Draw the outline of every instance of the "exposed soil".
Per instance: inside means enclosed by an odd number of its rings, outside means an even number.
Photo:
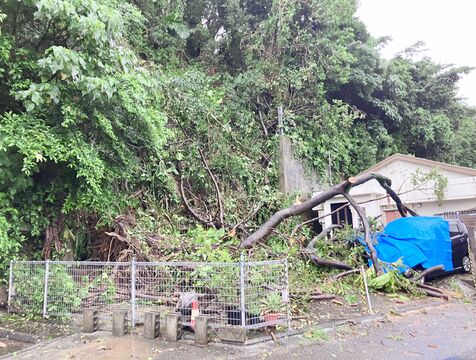
[[[31,344],[16,341],[8,339],[0,338],[0,356],[5,355],[9,353],[14,353],[18,351],[28,347],[29,346],[31,346]]]
[[[14,314],[0,313],[0,328],[3,329],[30,334],[36,336],[41,340],[49,340],[58,337],[71,334],[79,330],[77,324],[72,320],[30,318],[20,315]]]
[[[354,303],[350,303],[343,297],[338,296],[333,300],[326,300],[312,301],[309,306],[303,314],[297,315],[294,324],[297,328],[315,324],[322,325],[333,322],[362,317],[370,314],[365,300],[360,296],[354,298]],[[400,309],[410,306],[421,306],[433,302],[437,299],[424,296],[420,298],[411,297],[407,294],[402,292],[393,294],[379,293],[371,293],[370,296],[372,308],[374,314],[398,314]],[[451,295],[452,301],[461,302],[472,302],[471,298],[476,294],[472,274],[453,274],[453,275],[437,278],[429,282],[430,285],[446,290]]]
[[[79,331],[78,325],[71,319],[68,320],[33,318],[16,314],[9,314],[4,311],[0,313],[0,356],[27,348],[33,345],[35,341],[42,342],[56,338],[72,334]],[[15,340],[5,338],[5,334],[9,333],[10,330],[14,333]]]

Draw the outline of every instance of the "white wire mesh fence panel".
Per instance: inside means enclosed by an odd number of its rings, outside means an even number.
[[[137,320],[140,322],[145,311],[150,310],[158,310],[162,313],[173,312],[180,313],[182,325],[192,326],[192,313],[196,314],[200,313],[209,317],[209,323],[216,326],[225,325],[231,321],[228,316],[229,310],[239,306],[240,285],[239,280],[239,264],[231,263],[195,263],[189,262],[177,263],[137,263],[136,270],[136,293],[135,301],[137,312]]]
[[[44,298],[44,290],[45,270],[46,266],[45,262],[37,261],[39,262],[31,261],[29,262],[12,262],[12,277],[10,287],[10,302],[9,306],[10,310],[21,313],[27,313],[42,314]]]
[[[193,327],[193,319],[196,314],[207,315],[212,326],[244,326],[248,328],[256,328],[285,323],[289,320],[289,301],[286,260],[275,261],[228,263],[160,262],[71,262],[64,261],[32,262],[28,261],[12,262],[10,310],[18,312],[28,312],[46,315],[65,316],[82,313],[85,308],[97,308],[101,317],[110,317],[114,309],[127,310],[132,323],[142,322],[145,311],[158,311],[162,314],[177,312],[181,314],[182,325]]]
[[[47,291],[47,315],[66,316],[73,314],[80,313],[87,308],[98,308],[100,315],[106,317],[111,316],[112,310],[117,309],[130,310],[130,304],[131,272],[131,267],[130,263],[119,262],[113,263],[79,262],[50,262]]]
[[[12,276],[10,288],[12,289],[10,309],[12,311],[46,315],[65,316],[82,313],[84,309],[93,307],[99,309],[102,316],[110,316],[113,309],[130,309],[130,282],[131,272],[130,263],[69,262],[63,261],[33,262],[22,261],[20,262],[12,262]]]
[[[251,262],[245,263],[245,291],[245,310],[244,319],[246,328],[258,328],[262,327],[288,323],[290,306],[289,301],[289,296],[287,266],[286,262],[278,260],[279,261],[255,262]]]

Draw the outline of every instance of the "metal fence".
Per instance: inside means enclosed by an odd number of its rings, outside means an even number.
[[[245,262],[243,256],[241,261],[236,263],[158,262],[80,262],[58,261],[12,261],[10,267],[9,298],[9,310],[15,312],[27,312],[41,314],[45,316],[69,316],[82,313],[84,309],[97,308],[101,317],[106,318],[111,316],[113,310],[127,310],[133,326],[143,321],[143,316],[146,311],[158,311],[162,314],[177,312],[181,314],[182,325],[190,326],[192,312],[207,315],[212,326],[241,326],[249,329],[281,324],[289,325],[290,315],[288,280],[288,265],[286,259],[260,262]]]

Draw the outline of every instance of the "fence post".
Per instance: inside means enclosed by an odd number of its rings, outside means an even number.
[[[136,314],[135,304],[136,290],[136,259],[135,255],[134,255],[131,260],[131,326],[135,328]]]
[[[289,273],[288,258],[286,257],[284,261],[285,283],[285,293],[286,295],[284,300],[286,301],[287,307],[286,305],[287,319],[287,324],[288,330],[289,332],[292,328],[291,311],[290,297],[289,292]]]
[[[8,295],[7,308],[7,312],[10,312],[11,306],[11,301],[13,289],[13,265],[14,261],[12,260],[10,261],[9,278],[9,284]]]
[[[241,326],[244,327],[246,326],[246,321],[245,300],[245,257],[243,252],[242,251],[240,258],[240,299],[241,321]]]
[[[370,297],[368,289],[367,279],[366,278],[366,274],[363,266],[360,267],[361,275],[363,280],[366,297],[369,313],[372,314],[373,312]]]
[[[44,287],[44,291],[43,310],[43,317],[46,318],[47,314],[47,303],[48,289],[48,285],[49,269],[50,261],[48,258],[45,263],[45,270]]]

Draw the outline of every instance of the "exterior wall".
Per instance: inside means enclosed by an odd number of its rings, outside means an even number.
[[[376,217],[381,214],[380,205],[378,201],[373,201],[361,205],[364,209],[367,216]],[[323,204],[323,206],[319,211],[319,215],[329,214],[331,211],[331,204],[338,203],[346,202],[346,199],[342,196],[337,196]],[[365,194],[353,196],[358,203],[366,201],[380,197],[380,194]],[[352,207],[351,210],[353,221],[353,227],[358,229],[359,225],[359,219],[358,215]],[[332,222],[331,216],[328,216],[322,219],[324,228],[331,226]]]
[[[444,199],[439,202],[430,183],[426,189],[416,189],[411,182],[412,175],[419,169],[423,173],[431,171],[432,167],[400,160],[395,160],[379,169],[378,173],[391,179],[393,189],[398,193],[405,204],[421,215],[432,215],[449,211],[459,211],[471,209],[476,207],[476,177],[440,168],[441,173],[448,179],[448,184],[445,190]],[[384,197],[383,199],[362,204],[368,217],[379,217],[380,222],[385,225],[384,210],[396,209],[395,203],[387,197],[384,189],[380,187],[377,181],[372,180],[351,190],[351,194],[358,203]],[[320,215],[330,213],[330,203],[345,202],[345,198],[341,196],[327,201],[321,209]],[[352,209],[354,229],[360,225],[357,213]],[[323,219],[323,226],[327,227],[333,223],[330,216]]]
[[[302,161],[294,157],[291,141],[284,135],[281,135],[280,140],[280,191],[284,193],[300,193],[308,197],[314,192],[319,191],[322,187],[317,176],[306,169]]]

